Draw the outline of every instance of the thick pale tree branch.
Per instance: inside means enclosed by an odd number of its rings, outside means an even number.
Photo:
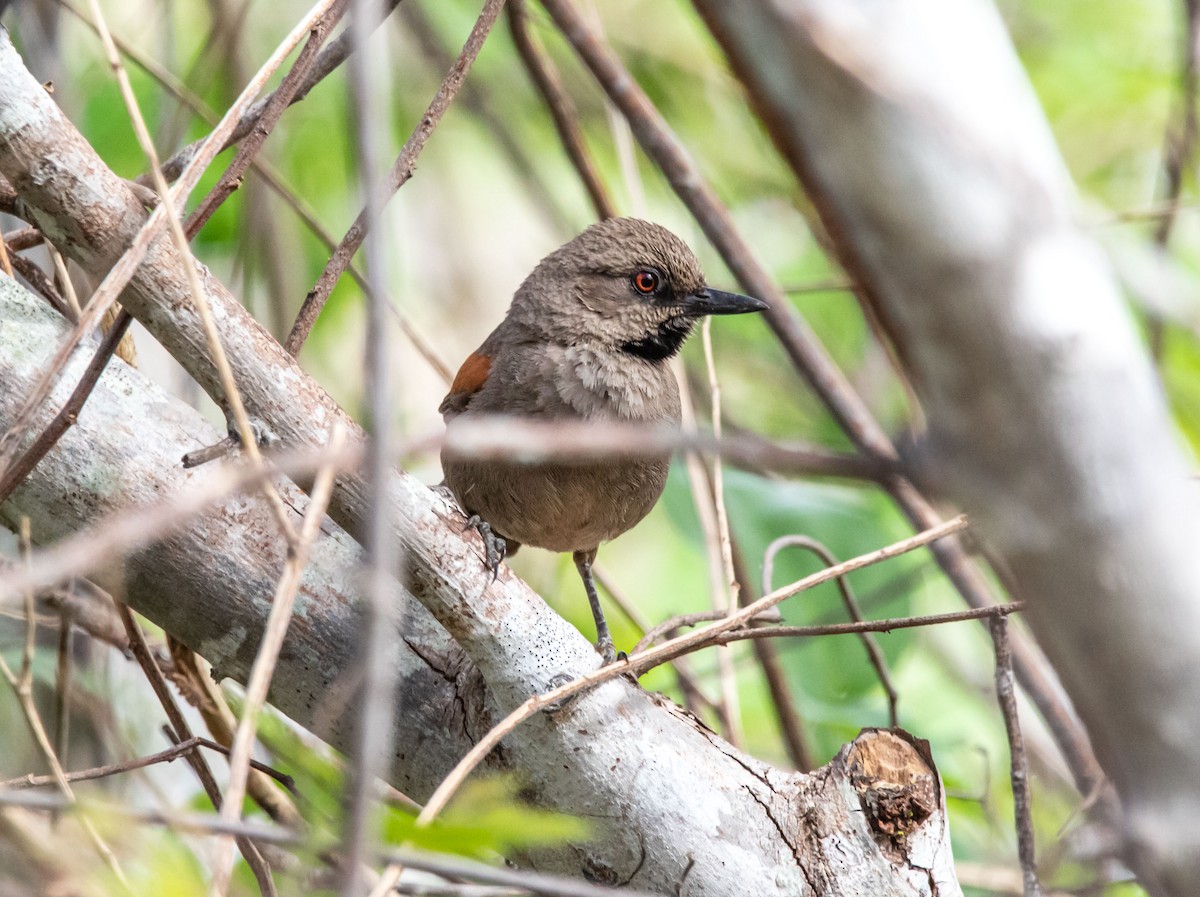
[[[808,777],[777,771],[734,750],[669,704],[622,680],[604,684],[557,711],[532,718],[508,737],[492,761],[519,772],[531,800],[590,820],[594,839],[525,857],[532,865],[657,892],[717,895],[826,893],[834,887],[861,893],[956,894],[939,786],[929,759],[908,745],[888,749],[901,761],[878,766],[866,780],[855,765],[882,735],[867,732],[851,752]],[[408,610],[395,642],[405,704],[399,709],[393,780],[419,799],[496,717],[559,680],[593,670],[600,660],[588,642],[506,569],[495,582],[485,572],[478,542],[464,540],[460,515],[416,480],[399,471],[391,483],[397,533],[405,547]],[[185,472],[177,460],[186,450],[215,441],[211,428],[116,362],[101,378],[80,419],[13,495],[3,514],[29,514],[42,545],[99,520],[109,511],[159,500],[206,476],[207,468]],[[130,558],[113,575],[130,603],[212,661],[219,674],[246,678],[286,552],[255,495],[232,500]],[[0,32],[0,167],[41,225],[52,229],[65,252],[93,272],[113,264],[146,215],[136,200],[61,114]],[[284,712],[340,745],[350,740],[344,713],[355,685],[357,616],[363,606],[353,578],[361,560],[356,546],[331,522],[313,548],[271,695]],[[337,421],[358,439],[362,433],[206,269],[201,279],[250,413],[289,447],[322,446]],[[132,280],[121,301],[215,398],[222,398],[199,319],[190,301],[182,259],[160,238]],[[8,423],[62,334],[62,324],[8,278],[0,280],[0,428]],[[363,521],[364,491],[358,479],[346,475],[335,488],[329,514],[352,531]],[[897,820],[872,815],[872,782],[911,792]],[[80,353],[50,398],[60,404],[85,360]],[[288,490],[289,502],[303,511],[304,497]]]
[[[928,415],[927,476],[972,514],[1020,587],[1035,634],[1055,664],[1125,802],[1129,856],[1152,894],[1183,897],[1194,893],[1200,869],[1194,822],[1200,812],[1200,554],[1196,549],[1200,521],[1191,474],[1148,359],[1104,257],[1073,221],[1071,185],[1047,124],[993,5],[982,0],[872,2],[696,2],[751,93],[778,146],[806,185],[848,270],[868,291],[902,352]]]

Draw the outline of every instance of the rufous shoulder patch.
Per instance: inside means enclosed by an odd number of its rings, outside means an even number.
[[[480,352],[473,352],[464,362],[458,371],[447,395],[439,407],[439,411],[444,414],[448,412],[460,412],[465,408],[471,396],[482,388],[489,375],[492,361],[491,356]]]

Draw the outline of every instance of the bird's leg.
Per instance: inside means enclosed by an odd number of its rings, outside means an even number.
[[[596,549],[574,551],[573,559],[583,581],[596,626],[597,638],[596,646],[607,665],[616,661],[617,657],[607,622],[599,601],[592,574],[592,566],[596,553]]]
[[[473,514],[468,519],[464,529],[475,528],[484,542],[485,550],[485,566],[492,574],[494,582],[498,576],[499,568],[507,553],[507,544],[506,540],[494,532],[488,523],[477,514]]]

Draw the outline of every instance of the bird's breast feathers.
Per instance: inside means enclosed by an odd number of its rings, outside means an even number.
[[[583,346],[569,346],[547,354],[544,362],[554,384],[557,398],[575,414],[585,418],[615,418],[621,420],[651,422],[677,422],[679,418],[679,400],[677,387],[672,372],[664,367],[641,363],[631,364],[625,353],[607,352]]]

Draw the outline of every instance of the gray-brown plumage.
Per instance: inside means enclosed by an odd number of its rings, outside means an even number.
[[[707,288],[697,258],[681,240],[662,227],[638,219],[620,218],[599,222],[542,260],[518,289],[505,319],[464,363],[440,409],[447,423],[462,415],[514,415],[542,420],[595,420],[678,425],[681,405],[677,385],[667,362],[678,351],[697,319],[707,314],[733,314],[765,309],[760,300]],[[521,543],[574,554],[597,625],[598,647],[608,661],[616,655],[593,585],[591,567],[598,545],[630,529],[650,511],[664,489],[670,457],[599,462],[530,464],[463,458],[442,452],[445,483],[487,539],[500,537],[511,554]],[[489,564],[497,565],[504,554],[490,555]]]

